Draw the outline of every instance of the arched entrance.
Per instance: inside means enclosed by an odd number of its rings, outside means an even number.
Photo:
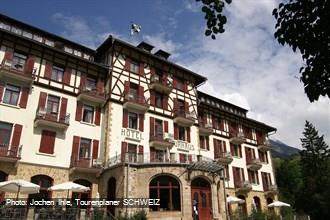
[[[197,201],[198,218],[194,218],[194,219],[203,220],[211,220],[212,218],[212,201],[211,188],[209,182],[202,178],[195,178],[191,183],[191,193],[193,213],[194,213],[194,203],[196,204]]]
[[[115,201],[116,199],[116,179],[113,177],[108,180],[107,193],[107,200],[110,201]],[[109,206],[107,206],[107,210],[111,215],[115,216],[115,206],[111,205]]]
[[[4,172],[0,171],[0,182],[7,181],[8,176],[9,175]],[[0,203],[1,205],[4,200],[5,194],[4,192],[0,192]]]
[[[253,207],[257,210],[255,211],[261,211],[261,205],[260,198],[256,196],[254,198],[253,196],[254,206],[256,207]]]
[[[73,192],[72,195],[72,200],[76,199],[80,199],[82,201],[89,201],[91,199],[92,187],[92,183],[87,180],[83,179],[79,179],[72,182],[91,188],[90,189],[88,192]],[[89,208],[86,206],[84,205],[79,207],[82,209],[84,209]]]
[[[247,215],[247,209],[246,200],[245,196],[241,195],[237,196],[237,197],[245,201],[244,203],[239,203],[238,206],[242,215],[242,216],[246,217]]]
[[[272,214],[274,215],[275,213],[274,207],[268,207],[269,204],[273,203],[273,199],[269,197],[266,199],[267,203],[268,211]]]
[[[52,195],[51,191],[47,191],[49,190],[47,189],[53,185],[53,180],[51,177],[44,175],[36,175],[31,178],[31,182],[36,184],[40,186],[40,188],[39,193],[34,194],[30,194],[28,199],[29,203],[33,200],[31,199],[38,200],[42,200],[42,199],[46,200],[50,200],[52,196]]]

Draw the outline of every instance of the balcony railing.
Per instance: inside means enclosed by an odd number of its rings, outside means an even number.
[[[259,158],[249,158],[245,159],[247,160],[247,168],[254,171],[258,170],[262,167],[262,163]]]
[[[244,191],[246,192],[252,190],[252,186],[250,182],[248,181],[234,181],[235,188],[239,191]]]
[[[45,125],[57,128],[62,128],[66,129],[69,125],[70,119],[70,114],[66,114],[63,116],[59,116],[61,115],[57,112],[52,112],[48,110],[45,108],[38,108],[36,112],[35,124],[37,127],[40,123],[40,125]]]
[[[192,126],[194,124],[195,120],[195,114],[191,112],[189,112],[182,110],[178,110],[174,112],[174,122],[182,126],[187,126],[185,127]]]
[[[75,170],[76,171],[90,173],[96,173],[100,171],[103,167],[102,161],[98,159],[84,158],[80,158],[76,159],[71,159],[71,166],[70,164],[71,169]]]
[[[100,104],[104,103],[106,99],[106,95],[105,92],[101,92],[99,91],[95,88],[90,88],[86,86],[80,86],[79,90],[78,99],[79,100],[85,100],[90,101],[95,103]]]
[[[239,132],[235,130],[230,130],[229,134],[230,138],[230,142],[232,142],[234,144],[241,144],[245,142],[246,140],[244,136],[244,133],[243,132]]]
[[[264,192],[268,195],[274,195],[278,193],[278,188],[276,184],[267,184],[263,186]]]
[[[14,162],[20,159],[21,155],[21,150],[22,146],[16,147],[18,146],[10,146],[6,144],[0,144],[0,161],[3,161]]]
[[[32,71],[27,71],[24,66],[24,64],[16,63],[15,64],[12,60],[4,59],[3,59],[0,66],[0,77],[3,76],[25,82],[30,83],[34,80],[36,69],[35,67]]]
[[[118,155],[113,157],[107,162],[106,167],[110,167],[124,163],[139,164],[189,164],[202,160],[212,161],[212,159],[198,155],[189,155],[191,156],[186,155],[183,159],[178,153],[170,153],[158,151],[157,152],[143,153],[138,153],[130,152],[122,154],[118,154]]]
[[[258,150],[264,151],[268,151],[271,150],[271,145],[268,139],[264,140],[258,141]]]
[[[226,165],[230,164],[233,160],[233,158],[231,152],[218,152],[220,153],[215,153],[215,160],[216,160],[220,163]]]
[[[169,78],[165,76],[161,77],[157,75],[153,75],[152,77],[151,75],[150,83],[151,89],[153,89],[159,92],[163,93],[168,94],[172,91],[173,87],[173,85]]]
[[[206,123],[206,122],[202,120],[198,120],[199,130],[200,135],[204,135],[207,136],[211,135],[213,131],[213,127],[212,124],[208,123]]]
[[[149,138],[150,146],[157,146],[167,148],[167,147],[171,147],[175,144],[173,134],[168,133],[165,133],[161,134],[150,134],[150,140]]]
[[[124,95],[124,108],[133,110],[141,112],[145,112],[148,110],[149,106],[146,101],[144,96],[140,96],[129,93]]]

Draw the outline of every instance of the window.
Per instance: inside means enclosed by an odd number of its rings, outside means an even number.
[[[132,144],[128,144],[128,161],[134,163],[138,162],[137,161],[137,145]]]
[[[258,151],[260,161],[264,163],[268,163],[268,156],[267,152]]]
[[[184,112],[185,110],[185,104],[183,100],[179,100],[177,101],[178,105],[178,109],[180,112]]]
[[[209,145],[208,141],[209,141],[208,137],[202,136],[200,136],[200,148],[202,149],[209,150]]]
[[[83,111],[83,121],[89,123],[93,123],[94,108],[93,106],[85,105],[84,104]]]
[[[180,90],[184,90],[184,80],[180,78],[176,78],[176,89]]]
[[[149,198],[152,199],[159,199],[161,205],[157,206],[150,206],[149,208],[153,211],[180,211],[181,207],[181,203],[180,188],[179,182],[175,179],[173,177],[169,176],[162,175],[162,176],[155,177],[150,183],[149,186]]]
[[[248,175],[250,183],[255,184],[259,184],[258,173],[259,172],[255,171],[248,170]]]
[[[10,104],[10,105],[14,105],[16,106],[18,102],[20,91],[20,87],[15,86],[8,84],[6,86],[5,93],[3,99],[3,103]]]
[[[25,63],[27,58],[25,55],[15,52],[13,57],[12,66],[14,68],[19,70],[23,70],[24,68]]]
[[[161,136],[162,138],[163,134],[163,125],[162,120],[160,120],[156,119],[155,122],[155,136]]]
[[[64,70],[63,68],[57,66],[53,66],[52,71],[51,79],[55,81],[62,82],[63,78]]]
[[[159,108],[163,108],[163,95],[159,93],[156,92],[155,95],[155,106]]]
[[[138,98],[138,85],[133,83],[130,83],[129,93],[129,97],[132,99],[136,99],[137,96]]]
[[[80,140],[79,157],[81,159],[89,159],[90,157],[91,140],[89,139],[81,138]]]
[[[243,183],[245,179],[244,174],[244,170],[243,168],[233,167],[232,166],[233,170],[234,182],[235,187],[242,187]]]
[[[53,185],[53,180],[51,177],[44,175],[36,175],[31,178],[31,182],[40,186],[40,188],[39,193],[31,194],[29,195],[28,202],[30,205],[30,201],[34,200],[39,201],[43,200],[42,199],[46,200],[50,200],[51,198],[52,192],[47,189]]]
[[[226,181],[229,181],[230,179],[229,170],[229,166],[227,165],[225,165],[224,170],[224,177]]]
[[[254,149],[247,147],[245,147],[246,159],[246,160],[249,164],[249,160],[250,161],[255,159],[255,153]]]
[[[86,82],[86,88],[87,90],[92,91],[96,90],[96,80],[95,78],[87,77]]]
[[[137,131],[138,127],[138,115],[136,113],[130,112],[128,114],[128,120],[129,118],[128,123],[129,121],[128,127],[134,129],[136,129]]]
[[[181,126],[178,126],[178,131],[179,131],[178,135],[179,133],[178,139],[184,141],[186,140],[186,128]]]
[[[49,154],[53,154],[54,152],[55,140],[56,136],[56,132],[51,131],[43,130],[41,136],[41,140],[40,145],[39,152]]]
[[[242,157],[241,146],[242,145],[234,144],[231,143],[231,150],[232,156],[240,157],[240,158]]]
[[[11,133],[13,125],[8,123],[0,122],[0,147],[5,147],[9,145],[10,141]]]
[[[47,106],[47,110],[45,110],[49,113],[53,113],[57,114],[58,113],[60,98],[55,96],[49,95],[48,94]]]
[[[137,61],[133,61],[133,59],[130,64],[130,71],[135,73],[139,73],[139,63]]]

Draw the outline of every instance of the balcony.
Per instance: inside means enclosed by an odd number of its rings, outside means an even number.
[[[152,75],[150,81],[150,87],[151,89],[161,93],[168,94],[166,95],[170,94],[173,88],[173,86],[171,82],[170,82],[168,77],[161,77],[157,75]]]
[[[242,193],[246,192],[245,193],[250,191],[252,190],[252,186],[249,181],[236,181],[238,182],[234,182],[235,187],[238,192],[244,192]]]
[[[243,133],[241,132],[237,132],[233,131],[231,132],[230,133],[230,142],[234,144],[239,144],[237,145],[244,143],[246,140]]]
[[[207,123],[206,123],[203,121],[199,120],[199,134],[203,136],[208,136],[212,134],[213,132],[213,126],[211,124]]]
[[[217,160],[217,162],[223,165],[227,165],[231,163],[233,160],[233,156],[232,158],[231,152],[220,152],[219,154],[215,154],[215,160]]]
[[[11,146],[3,144],[0,144],[0,162],[2,162],[15,163],[20,160],[21,156],[21,150],[22,146],[17,147],[15,146]]]
[[[34,122],[34,126],[36,127],[41,126],[45,126],[50,127],[61,130],[65,130],[68,128],[70,119],[70,114],[66,114],[65,116],[60,116],[59,113],[55,112],[51,112],[46,109],[38,108],[36,112],[36,116]]]
[[[163,148],[165,149],[170,148],[175,144],[173,134],[166,133],[162,134],[150,135],[149,144],[152,147],[156,147]]]
[[[79,92],[77,99],[80,101],[86,101],[94,103],[99,105],[103,105],[104,104],[106,100],[106,96],[104,92],[100,92],[98,91],[94,88],[89,88],[85,86],[81,86]]]
[[[264,187],[264,191],[267,197],[268,196],[275,195],[279,192],[278,191],[277,185],[273,184],[269,184],[271,185],[265,185]]]
[[[70,173],[77,172],[89,174],[98,174],[102,171],[103,167],[102,161],[97,159],[83,158],[78,158],[80,159],[72,160],[71,159],[70,169]]]
[[[34,68],[32,72],[30,72],[26,71],[23,64],[16,64],[11,61],[5,59],[1,62],[0,69],[0,79],[8,78],[13,79],[20,82],[26,83],[30,85],[34,81],[36,68],[35,70]]]
[[[256,159],[247,159],[247,169],[254,171],[255,171],[259,170],[262,166],[262,161],[261,163],[260,159],[254,158]]]
[[[258,140],[258,150],[263,151],[270,151],[271,149],[271,145],[269,141],[270,140],[263,140],[265,141],[261,141],[259,142]]]
[[[145,113],[149,108],[149,106],[146,101],[144,97],[145,96],[139,96],[132,94],[129,93],[124,96],[124,102],[123,106],[125,109],[135,111],[141,113]]]
[[[193,113],[187,112],[180,110],[175,112],[174,113],[174,122],[181,126],[185,127],[189,127],[193,125],[195,121],[195,118]]]

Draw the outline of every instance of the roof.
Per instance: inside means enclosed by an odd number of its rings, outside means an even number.
[[[196,86],[197,86],[203,83],[207,80],[207,78],[194,72],[179,65],[169,61],[156,55],[144,50],[126,42],[119,39],[115,38],[111,35],[109,35],[109,37],[96,49],[97,53],[100,53],[110,47],[116,44],[116,43],[124,46],[137,51],[143,54],[161,62],[165,62],[167,64],[174,66],[174,67],[187,73],[192,75],[196,80]]]

